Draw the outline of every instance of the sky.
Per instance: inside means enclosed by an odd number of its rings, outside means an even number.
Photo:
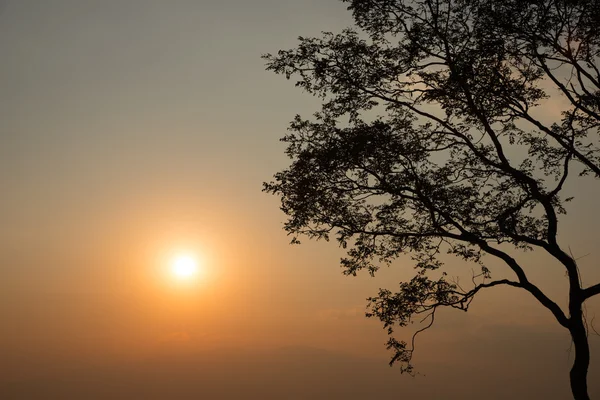
[[[533,398],[561,399],[569,397],[568,372],[572,360],[568,335],[536,301],[514,289],[498,289],[480,296],[467,314],[452,309],[441,313],[435,327],[419,337],[415,363],[419,374],[414,379],[387,366],[386,335],[379,322],[364,318],[366,298],[411,276],[410,260],[406,257],[374,276],[343,277],[338,262],[343,253],[334,243],[310,243],[292,247],[281,226],[285,218],[275,197],[260,192],[262,183],[288,164],[280,140],[294,114],[310,115],[320,104],[284,79],[265,71],[261,54],[294,46],[297,36],[318,36],[321,31],[339,31],[353,22],[343,3],[335,0],[47,0],[1,0],[0,9],[0,389],[2,399],[133,399],[199,398],[222,399],[368,399],[403,395],[417,399]],[[591,284],[600,281],[596,206],[600,188],[580,179],[566,189],[577,196],[561,226],[561,237],[580,261],[585,280]],[[567,283],[561,268],[537,254],[519,255],[528,266],[532,279],[564,306]],[[190,281],[177,280],[169,270],[169,261],[181,251],[197,255],[200,273]],[[591,377],[600,373],[600,338],[592,336]],[[450,260],[450,273],[469,277],[471,267]],[[590,320],[600,305],[596,298],[587,304]],[[600,395],[600,383],[590,379],[590,393]]]

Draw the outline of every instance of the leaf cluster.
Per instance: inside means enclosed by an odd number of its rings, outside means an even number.
[[[268,70],[296,80],[296,86],[322,99],[322,108],[309,119],[296,116],[283,140],[292,164],[263,186],[265,191],[281,197],[281,208],[288,217],[285,228],[297,243],[300,236],[328,240],[333,237],[348,253],[341,263],[346,274],[353,275],[364,269],[374,274],[381,265],[391,263],[402,254],[411,254],[417,271],[414,279],[400,284],[398,292],[383,290],[371,300],[368,315],[380,318],[386,328],[405,325],[417,314],[426,313],[431,319],[439,306],[466,309],[478,290],[502,284],[523,288],[533,294],[565,326],[568,317],[528,279],[523,268],[500,245],[509,245],[518,250],[539,250],[549,253],[565,266],[572,286],[579,288],[579,276],[573,259],[561,247],[557,239],[559,215],[566,212],[560,192],[573,169],[600,177],[598,138],[600,119],[600,73],[598,67],[600,51],[600,3],[596,0],[512,0],[499,2],[488,0],[346,0],[359,30],[348,29],[338,34],[326,33],[320,38],[299,38],[298,47],[265,56]],[[466,291],[442,277],[432,278],[431,274],[444,266],[438,255],[448,253],[480,266],[482,280]],[[516,280],[489,281],[491,273],[482,260],[485,255],[499,258],[516,274]],[[392,338],[388,345],[409,372],[412,347]],[[559,99],[565,105],[559,114],[541,118],[535,111],[542,103]]]

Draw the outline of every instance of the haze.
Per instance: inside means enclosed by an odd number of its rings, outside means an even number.
[[[309,243],[292,247],[281,228],[284,218],[276,198],[261,193],[261,183],[288,164],[279,140],[295,113],[310,115],[319,103],[281,78],[265,71],[260,54],[294,46],[297,36],[319,35],[321,31],[339,31],[352,23],[343,3],[333,0],[112,0],[1,1],[0,5],[0,399],[368,399],[400,397],[419,399],[568,399],[569,337],[543,308],[525,294],[501,288],[478,298],[468,314],[444,309],[435,328],[419,337],[415,364],[421,375],[411,378],[387,366],[386,336],[379,322],[364,319],[365,299],[382,287],[392,288],[412,273],[411,260],[403,259],[371,279],[367,274],[345,278],[337,264],[342,253],[334,243]],[[587,283],[600,281],[598,245],[598,186],[575,181],[569,189],[576,197],[560,231],[578,257]],[[532,279],[557,299],[566,299],[566,279],[560,268],[535,255],[524,256],[533,268]],[[175,281],[165,270],[165,258],[182,249],[202,256],[204,273],[188,283]],[[600,396],[600,338],[592,337],[591,396]],[[470,268],[453,261],[453,272],[469,277]],[[590,321],[600,304],[597,299],[587,305]]]

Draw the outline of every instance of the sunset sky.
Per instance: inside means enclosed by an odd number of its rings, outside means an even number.
[[[387,336],[378,321],[364,318],[366,299],[383,286],[392,289],[414,272],[407,256],[375,276],[343,277],[338,262],[343,253],[335,243],[308,242],[293,247],[281,227],[285,219],[276,197],[261,193],[261,184],[288,164],[280,139],[296,112],[308,117],[320,103],[281,77],[265,71],[261,54],[295,46],[297,36],[318,36],[321,31],[339,31],[353,23],[342,2],[331,0],[0,0],[0,399],[362,399],[387,398],[442,399],[569,398],[568,372],[572,360],[568,335],[535,300],[515,289],[494,289],[477,298],[468,314],[444,309],[435,327],[418,338],[415,365],[420,374],[414,379],[388,367]],[[591,180],[573,180],[567,190],[576,196],[561,226],[561,239],[578,258],[586,284],[600,282],[599,215],[600,184]],[[565,272],[548,258],[528,253],[520,256],[533,280],[563,306],[567,297]],[[600,336],[591,336],[590,396],[600,395]],[[172,261],[179,254],[193,255],[199,269],[186,280],[172,273]],[[450,259],[450,273],[469,279],[471,267]],[[600,332],[600,299],[588,301],[588,320],[598,313],[596,328]],[[497,263],[493,264],[495,277],[508,273]],[[540,110],[552,118],[551,102]],[[406,340],[411,331],[398,331]]]

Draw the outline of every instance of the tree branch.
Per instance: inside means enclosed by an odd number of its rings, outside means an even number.
[[[600,283],[597,284],[587,288],[582,291],[582,295],[584,300],[594,296],[600,294]]]

